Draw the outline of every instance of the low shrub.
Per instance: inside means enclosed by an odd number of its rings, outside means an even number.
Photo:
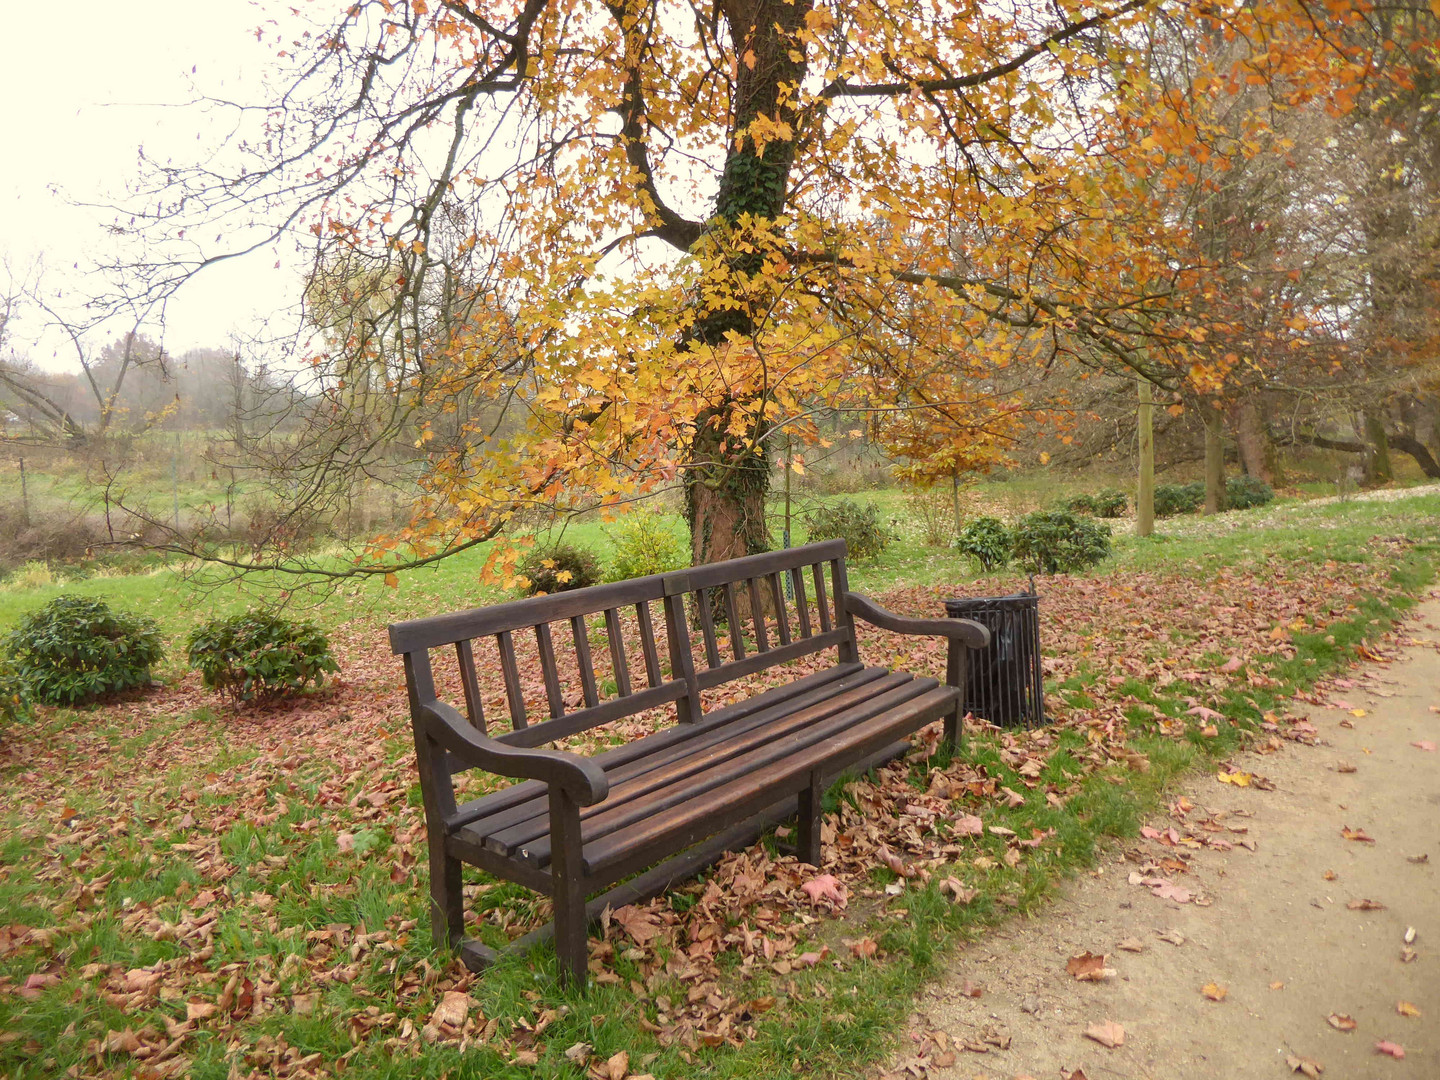
[[[1272,487],[1257,477],[1245,476],[1229,477],[1226,482],[1226,499],[1228,509],[1248,509],[1268,504],[1274,500],[1275,493]]]
[[[600,563],[591,551],[570,544],[560,543],[544,548],[533,549],[517,568],[526,583],[520,588],[524,596],[548,594],[591,586],[602,581]]]
[[[927,547],[944,547],[950,545],[955,537],[955,519],[954,500],[950,492],[937,486],[919,488],[909,491],[905,498],[907,510],[918,527],[921,540]]]
[[[61,596],[21,619],[19,625],[7,638],[8,651],[20,676],[38,702],[55,705],[70,705],[94,699],[106,693],[147,685],[151,682],[150,668],[164,657],[158,625],[151,618],[126,612],[113,612],[102,599],[80,596]]]
[[[1011,552],[1015,560],[1033,572],[1042,573],[1072,572],[1093,566],[1111,553],[1111,530],[1109,526],[1064,510],[1035,512],[1021,519],[1012,532]]]
[[[265,699],[298,692],[310,685],[321,686],[327,673],[339,671],[325,634],[312,624],[295,622],[266,612],[250,612],[211,621],[193,630],[187,640],[189,664],[200,672],[206,688],[239,700]]]
[[[1185,484],[1165,484],[1157,485],[1154,490],[1154,512],[1157,517],[1166,517],[1195,512],[1201,509],[1204,503],[1205,493],[1204,483],[1192,482]]]
[[[1093,497],[1095,516],[1108,519],[1120,518],[1127,513],[1129,502],[1127,495],[1118,489],[1108,488],[1097,492]]]
[[[1065,502],[1064,509],[1074,513],[1096,514],[1097,506],[1095,497],[1087,493],[1083,493],[1072,497]]]
[[[972,520],[962,528],[955,542],[956,549],[975,560],[986,573],[1004,566],[1010,559],[1012,539],[1011,531],[1000,519],[990,516],[982,516]]]
[[[609,566],[607,580],[616,581],[662,573],[681,568],[689,564],[689,552],[686,544],[661,514],[645,511],[630,514],[609,534],[615,549],[615,554]]]
[[[859,503],[846,498],[833,504],[817,508],[808,514],[808,536],[811,541],[840,538],[846,541],[849,556],[858,559],[875,557],[882,553],[892,540],[892,535],[882,522],[879,507],[872,503]]]
[[[0,656],[0,730],[11,724],[30,719],[32,703],[30,691],[14,662],[7,657]]]

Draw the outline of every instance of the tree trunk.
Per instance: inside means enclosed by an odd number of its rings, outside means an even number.
[[[1220,410],[1208,402],[1204,402],[1201,406],[1205,430],[1205,500],[1203,514],[1212,515],[1225,509],[1225,485],[1222,433],[1223,418]]]
[[[1154,448],[1152,387],[1150,381],[1142,377],[1138,381],[1139,400],[1138,415],[1139,455],[1139,473],[1136,503],[1136,535],[1143,537],[1152,536],[1154,526]]]
[[[767,551],[770,545],[765,516],[765,500],[770,478],[770,464],[761,447],[727,433],[728,411],[701,418],[701,428],[690,448],[690,461],[685,473],[686,512],[692,539],[692,559],[696,565]]]
[[[1274,478],[1268,437],[1258,408],[1253,398],[1247,398],[1236,407],[1233,413],[1233,422],[1241,465],[1246,475],[1261,480],[1273,486]]]
[[[1377,413],[1367,411],[1364,415],[1364,424],[1365,436],[1370,446],[1369,459],[1371,479],[1377,483],[1390,483],[1393,479],[1388,440],[1383,421]]]

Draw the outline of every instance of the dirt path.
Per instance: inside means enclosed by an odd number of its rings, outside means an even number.
[[[1274,791],[1219,783],[1213,775],[1191,782],[1168,816],[1150,823],[1162,835],[1125,845],[1036,919],[1015,923],[956,955],[948,979],[920,1000],[911,1032],[945,1031],[958,1044],[953,1067],[928,1069],[934,1078],[1053,1078],[1149,1080],[1239,1080],[1290,1076],[1287,1055],[1323,1064],[1325,1080],[1355,1078],[1440,1079],[1440,754],[1413,745],[1440,741],[1440,592],[1425,601],[1403,635],[1400,660],[1360,668],[1331,693],[1328,707],[1307,710],[1320,744],[1245,755],[1234,764],[1273,781]],[[1066,973],[1067,958],[1086,951],[1105,954],[1114,978],[1081,983]],[[1157,898],[1135,876],[1164,876],[1194,894],[1195,903]],[[1110,1050],[1084,1036],[1087,1027],[1107,1021],[1124,1027],[1124,1044]],[[1185,837],[1220,838],[1220,850],[1191,848]],[[1404,1048],[1403,1061],[1376,1051],[1382,1039]],[[1354,1018],[1354,1030],[1339,1030],[1326,1019],[1333,1013]],[[987,1035],[1010,1047],[977,1053]],[[1207,983],[1226,989],[1223,1001],[1206,999]],[[1346,828],[1363,831],[1373,842],[1343,838]],[[1383,903],[1382,909],[1351,909],[1360,899]],[[982,990],[978,999],[961,993],[967,983]],[[1401,1001],[1419,1010],[1420,1016],[1401,1015]],[[908,1059],[898,1058],[890,1069],[903,1073]]]

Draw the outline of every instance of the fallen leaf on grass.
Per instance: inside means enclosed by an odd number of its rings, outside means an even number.
[[[948,877],[940,882],[939,889],[942,894],[951,894],[956,903],[967,904],[974,900],[977,894],[976,890],[966,888],[962,882],[953,877]]]
[[[980,817],[976,815],[963,815],[956,818],[952,824],[952,836],[978,836],[983,834],[983,823]]]
[[[1365,911],[1376,910],[1385,910],[1385,904],[1369,899],[1359,899],[1348,902],[1346,906],[1351,910],[1361,910]]]
[[[1085,1030],[1084,1035],[1108,1048],[1116,1048],[1124,1044],[1124,1030],[1121,1025],[1112,1021],[1105,1022],[1091,1025]]]
[[[1300,1073],[1312,1080],[1316,1080],[1324,1071],[1324,1065],[1312,1059],[1300,1057],[1292,1054],[1286,1057],[1286,1065],[1294,1073]]]
[[[1347,1014],[1339,1014],[1331,1013],[1326,1018],[1328,1023],[1333,1027],[1338,1030],[1347,1032],[1355,1030],[1358,1025],[1356,1021]]]
[[[662,932],[658,918],[653,914],[634,905],[626,905],[613,912],[612,919],[618,925],[640,946],[644,947]]]
[[[1407,1017],[1418,1017],[1422,1015],[1421,1011],[1413,1004],[1407,1001],[1402,1000],[1397,1003],[1396,1011],[1399,1015]]]
[[[846,896],[837,878],[830,874],[823,874],[800,885],[803,890],[814,904],[823,899],[828,900],[838,908],[845,907],[847,900]]]
[[[432,1013],[430,1023],[434,1026],[446,1025],[453,1028],[463,1027],[473,1000],[468,993],[457,991],[446,991]]]
[[[629,1053],[622,1050],[613,1055],[607,1060],[603,1069],[603,1073],[607,1080],[625,1080],[629,1070]]]
[[[1382,1040],[1375,1043],[1375,1049],[1378,1053],[1386,1055],[1396,1059],[1404,1059],[1405,1055],[1404,1049],[1399,1045],[1393,1042]]]
[[[1437,744],[1431,740],[1419,740],[1411,742],[1411,745],[1423,751],[1434,752],[1437,750]]]
[[[1367,843],[1373,843],[1376,841],[1372,837],[1368,836],[1363,829],[1352,829],[1347,826],[1343,826],[1341,832],[1342,837],[1348,840]]]
[[[1207,984],[1201,989],[1201,993],[1210,1000],[1217,1002],[1223,1001],[1228,994],[1228,988],[1212,982]]]
[[[538,1065],[538,1054],[532,1050],[523,1050],[518,1052],[512,1060],[510,1064],[521,1066],[527,1066],[532,1067]]]
[[[1102,981],[1115,976],[1115,971],[1105,966],[1106,954],[1095,955],[1087,951],[1081,954],[1073,956],[1067,961],[1066,971],[1078,981]]]
[[[851,940],[846,940],[846,944],[854,955],[862,959],[874,958],[878,950],[878,945],[873,939],[866,937],[861,939]]]
[[[592,1049],[592,1045],[586,1042],[577,1042],[564,1051],[564,1057],[573,1063],[582,1065],[590,1056]]]

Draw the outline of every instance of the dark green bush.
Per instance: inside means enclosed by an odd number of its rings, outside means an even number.
[[[195,629],[187,639],[189,665],[200,671],[205,687],[238,700],[267,699],[301,691],[309,685],[322,685],[325,675],[339,670],[330,652],[327,636],[312,624],[298,623],[265,612],[250,612],[211,621]]]
[[[62,596],[23,618],[7,640],[9,654],[20,677],[38,702],[55,705],[70,705],[91,700],[106,693],[150,684],[150,668],[162,659],[164,651],[158,626],[151,618],[126,612],[113,612],[105,602],[95,597]]]
[[[610,535],[616,552],[608,570],[608,580],[616,581],[662,573],[681,568],[689,564],[689,553],[684,541],[660,514],[652,512],[636,512],[624,518]]]
[[[981,516],[967,523],[959,533],[954,546],[964,554],[976,560],[984,571],[989,572],[1004,566],[1010,559],[1012,539],[1011,531],[1000,519],[989,516]]]
[[[1065,502],[1064,508],[1073,513],[1095,514],[1097,510],[1095,497],[1089,494],[1083,493],[1072,497]]]
[[[811,541],[840,538],[846,541],[849,556],[858,559],[870,558],[881,554],[892,540],[891,534],[882,522],[879,507],[872,503],[861,504],[847,499],[843,499],[833,504],[817,508],[809,513],[808,536]]]
[[[529,584],[521,587],[524,595],[549,594],[591,586],[601,581],[601,570],[599,561],[591,551],[566,543],[560,543],[544,548],[534,548],[519,566],[519,571]]]
[[[1275,491],[1261,479],[1249,476],[1229,477],[1226,482],[1226,499],[1228,509],[1247,509],[1268,504],[1275,499]]]
[[[29,719],[32,712],[32,704],[30,691],[15,664],[7,657],[0,656],[0,728]]]
[[[1111,531],[1109,526],[1065,510],[1036,511],[1024,517],[1014,528],[1011,551],[1015,560],[1033,572],[1042,573],[1072,572],[1092,566],[1111,554]]]
[[[1096,493],[1093,497],[1095,516],[1108,519],[1121,517],[1127,512],[1129,504],[1127,495],[1122,491],[1108,487]]]
[[[1165,517],[1198,511],[1204,504],[1205,491],[1204,484],[1199,481],[1185,484],[1163,484],[1155,486],[1154,495],[1154,512],[1157,517]]]

